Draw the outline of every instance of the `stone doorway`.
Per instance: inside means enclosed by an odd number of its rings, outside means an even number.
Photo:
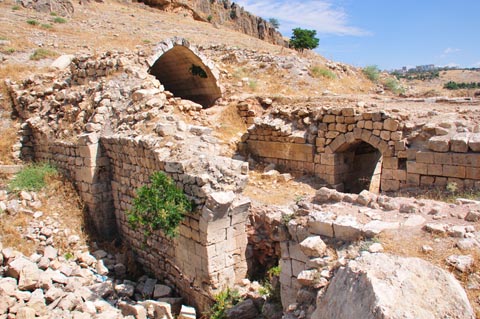
[[[342,178],[343,190],[350,193],[359,193],[363,190],[368,190],[377,194],[380,190],[380,182],[382,162],[382,156],[379,150],[367,143],[362,141],[357,141],[350,144],[345,144],[342,148],[337,151],[343,158]]]
[[[217,80],[212,71],[202,60],[199,56],[194,53],[189,47],[181,45],[175,45],[167,51],[163,53],[158,57],[150,68],[149,73],[155,76],[166,89],[171,92],[177,97],[190,100],[202,105],[205,108],[212,106],[217,99],[221,97],[221,90],[217,84]]]

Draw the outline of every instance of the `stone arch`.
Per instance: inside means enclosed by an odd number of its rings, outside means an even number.
[[[383,160],[384,156],[389,156],[391,149],[387,143],[376,136],[371,134],[368,130],[361,130],[365,134],[360,134],[355,137],[354,133],[343,134],[337,137],[329,146],[331,151],[335,156],[338,165],[336,181],[345,192],[358,193],[365,189],[375,193],[379,192],[381,188],[381,179]]]
[[[199,53],[197,49],[186,40],[182,38],[175,37],[171,39],[160,42],[156,47],[153,54],[147,61],[149,67],[149,73],[155,76],[168,91],[172,92],[175,96],[190,100],[202,105],[204,108],[212,106],[217,99],[221,97],[221,90],[218,83],[219,73],[212,62]]]

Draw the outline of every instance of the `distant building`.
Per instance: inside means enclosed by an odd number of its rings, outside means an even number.
[[[415,70],[420,72],[431,71],[435,70],[435,65],[433,64],[429,64],[427,65],[423,65],[417,66],[416,65]]]

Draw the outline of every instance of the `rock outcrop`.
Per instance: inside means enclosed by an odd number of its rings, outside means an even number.
[[[268,42],[288,47],[288,43],[274,27],[273,25],[263,19],[252,14],[246,11],[236,3],[232,3],[228,0],[190,0],[186,1],[170,0],[143,0],[144,3],[150,6],[156,7],[168,12],[182,13],[191,16],[196,20],[203,21],[226,26],[227,27],[255,37]]]
[[[381,254],[367,254],[339,269],[330,284],[324,296],[319,302],[311,319],[335,318],[340,319],[345,318],[383,318],[387,319],[402,318],[461,318],[470,319],[475,317],[464,290],[452,275],[425,261],[417,258],[405,258]]]

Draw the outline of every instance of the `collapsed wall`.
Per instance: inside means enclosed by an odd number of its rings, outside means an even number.
[[[459,189],[480,189],[480,133],[475,133],[462,126],[457,128],[450,123],[444,123],[449,129],[438,130],[428,125],[415,127],[397,114],[383,111],[360,111],[358,107],[310,107],[290,110],[273,109],[265,116],[256,118],[243,139],[241,150],[266,162],[275,164],[282,168],[318,176],[335,189],[358,193],[365,188],[374,191],[396,191],[406,188],[418,188],[432,185],[443,187],[449,183],[455,183]],[[245,120],[252,121],[251,116],[247,110],[243,112],[249,115]],[[423,140],[418,140],[419,132]]]
[[[129,53],[109,52],[99,56],[81,55],[74,58],[68,71],[29,78],[21,83],[8,83],[17,114],[25,121],[22,125],[22,157],[27,160],[48,161],[56,165],[73,181],[82,200],[86,203],[88,218],[99,233],[107,238],[118,236],[130,246],[145,269],[170,285],[191,304],[203,311],[211,305],[213,295],[245,277],[247,269],[245,254],[247,239],[245,228],[250,201],[239,195],[247,181],[248,165],[243,162],[220,156],[216,141],[208,128],[187,124],[170,115],[180,104],[187,113],[188,106],[197,108],[195,103],[181,100],[165,90],[155,77],[147,73],[148,64],[142,53]],[[187,215],[179,228],[178,236],[171,240],[160,229],[146,238],[142,229],[133,229],[128,223],[126,215],[131,206],[137,188],[149,183],[149,177],[156,171],[166,172],[196,205],[195,210]],[[174,38],[170,43],[185,43]]]

